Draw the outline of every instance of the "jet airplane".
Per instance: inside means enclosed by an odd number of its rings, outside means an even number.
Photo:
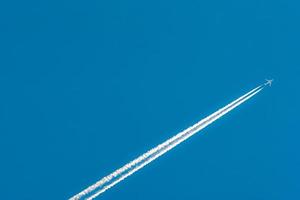
[[[271,86],[274,79],[266,79],[266,83],[263,85],[267,85]]]

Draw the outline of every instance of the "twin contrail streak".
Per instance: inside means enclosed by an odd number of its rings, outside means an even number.
[[[154,160],[167,152],[190,137],[218,119],[255,95],[259,92],[265,87],[266,83],[259,86],[220,109],[188,128],[179,133],[162,143],[143,154],[134,160],[125,165],[97,182],[69,199],[70,200],[75,200],[82,199],[91,200],[95,198],[126,178],[142,168]]]

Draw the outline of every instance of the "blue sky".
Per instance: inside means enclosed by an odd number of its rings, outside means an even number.
[[[0,2],[0,153],[1,157],[0,174],[1,199],[35,200],[66,199],[132,159],[261,83],[267,78],[275,78],[273,87],[267,88],[253,99],[227,115],[189,140],[104,194],[100,199],[130,199],[134,200],[167,199],[204,199],[208,200],[225,199],[237,200],[270,199],[275,200],[300,199],[299,116],[299,103],[300,3],[292,0],[282,1],[271,0],[249,1],[129,1],[23,1],[13,0]]]

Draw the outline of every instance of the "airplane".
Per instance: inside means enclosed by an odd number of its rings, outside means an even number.
[[[263,85],[267,85],[271,86],[274,79],[269,79],[271,80],[267,79],[266,78],[266,83]]]

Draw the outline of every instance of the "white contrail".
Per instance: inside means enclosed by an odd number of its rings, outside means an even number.
[[[259,92],[264,88],[265,84],[259,86],[220,109],[198,122],[192,126],[177,134],[166,141],[145,153],[134,160],[125,165],[114,172],[95,183],[76,195],[70,198],[70,200],[77,200],[83,198],[90,200],[94,199],[99,195],[115,185],[154,160],[173,148],[190,137],[204,128],[230,111],[249,99],[253,96]]]

